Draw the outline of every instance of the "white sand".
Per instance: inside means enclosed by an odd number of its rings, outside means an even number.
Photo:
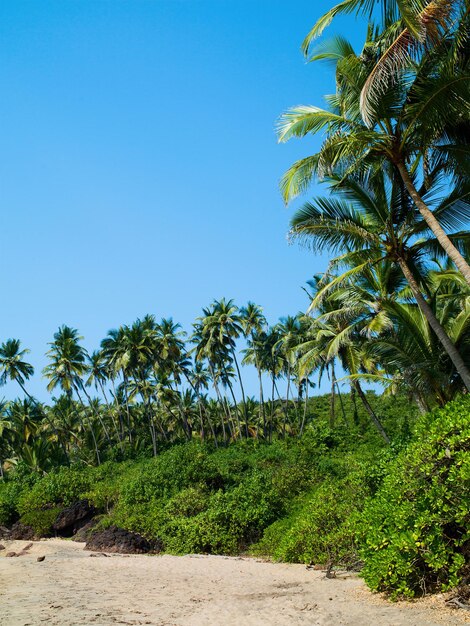
[[[325,579],[322,572],[308,570],[302,565],[276,564],[254,560],[211,556],[129,556],[119,555],[91,557],[83,544],[60,540],[36,541],[27,553],[19,557],[5,558],[6,551],[20,551],[28,542],[1,542],[7,549],[0,552],[0,626],[34,626],[42,624],[64,626],[124,624],[166,626],[296,625],[405,626],[448,626],[465,623],[466,612],[445,608],[442,596],[411,603],[390,603],[367,591],[359,577],[349,575],[331,580]],[[39,555],[45,555],[45,562],[36,562]]]

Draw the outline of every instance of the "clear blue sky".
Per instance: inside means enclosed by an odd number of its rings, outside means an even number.
[[[4,0],[0,4],[0,120],[1,283],[0,340],[16,336],[31,350],[30,359],[37,371],[28,388],[41,399],[47,398],[42,372],[47,344],[63,322],[79,329],[89,350],[96,348],[109,329],[149,313],[176,319],[189,331],[192,320],[215,298],[233,298],[241,306],[250,299],[262,305],[270,321],[305,308],[307,302],[301,287],[312,274],[325,268],[326,260],[285,242],[292,209],[283,207],[277,181],[291,162],[315,149],[314,140],[277,145],[273,126],[281,111],[295,104],[321,104],[321,96],[333,90],[333,77],[327,65],[306,65],[299,46],[317,17],[332,5],[332,1],[224,0],[83,1],[74,0],[40,1]],[[364,27],[351,18],[336,21],[327,36],[342,32],[360,44]],[[0,393],[10,397],[18,391],[7,386]],[[257,393],[254,376],[248,384],[250,393]]]

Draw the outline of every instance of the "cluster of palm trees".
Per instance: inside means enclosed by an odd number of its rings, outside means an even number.
[[[302,432],[306,415],[299,419],[303,391],[311,384],[310,373],[300,380],[292,349],[301,342],[301,316],[287,318],[270,328],[260,307],[252,303],[239,309],[231,300],[222,299],[213,303],[195,323],[189,338],[171,318],[158,321],[150,315],[109,332],[102,342],[100,349],[90,354],[84,348],[77,330],[64,325],[55,334],[47,353],[48,363],[43,371],[49,393],[59,389],[62,394],[49,405],[37,401],[27,390],[27,381],[35,372],[26,359],[28,350],[22,349],[19,339],[9,339],[0,345],[0,385],[14,380],[25,398],[3,403],[0,410],[0,467],[7,460],[11,464],[21,460],[29,466],[42,471],[54,465],[76,461],[100,464],[104,458],[115,458],[147,452],[156,455],[161,447],[171,441],[190,440],[194,437],[212,441],[216,447],[238,439],[257,437],[269,440],[278,432],[283,436]],[[255,366],[259,380],[259,401],[245,395],[241,364]],[[264,388],[267,376],[271,384],[266,401]],[[282,395],[279,389],[280,380],[286,380],[286,392]],[[296,400],[292,391],[296,385]]]
[[[390,392],[405,391],[423,411],[449,401],[457,392],[470,392],[470,281],[468,220],[470,216],[470,84],[468,32],[469,12],[464,0],[343,0],[317,22],[302,46],[309,61],[326,60],[335,67],[336,92],[326,97],[327,107],[297,106],[281,116],[278,127],[279,141],[323,133],[320,150],[293,164],[280,183],[286,203],[307,190],[315,179],[326,183],[328,194],[310,200],[297,210],[291,222],[291,239],[333,255],[327,271],[308,282],[309,310],[269,326],[260,307],[252,303],[239,309],[231,300],[214,301],[197,320],[189,337],[170,318],[157,321],[150,315],[108,333],[99,350],[88,355],[76,330],[63,325],[53,337],[44,371],[50,392],[63,392],[48,406],[31,397],[25,385],[34,372],[18,340],[9,339],[0,346],[0,384],[12,379],[20,386],[24,399],[3,403],[0,412],[0,467],[20,460],[42,472],[52,465],[77,461],[99,464],[103,459],[148,452],[155,455],[166,442],[197,437],[219,446],[238,439],[301,436],[311,418],[308,398],[314,375],[328,374],[331,384],[331,420],[333,426],[340,371],[384,440],[390,439],[362,386],[363,381],[379,383]],[[358,55],[346,39],[338,37],[313,47],[313,41],[339,12],[366,13],[371,23],[363,49]],[[246,397],[241,370],[248,364],[257,369],[259,398]],[[377,20],[377,4],[383,9]]]
[[[395,1],[343,0],[317,22],[302,45],[309,61],[327,61],[335,67],[336,92],[325,97],[328,107],[298,106],[281,115],[278,127],[279,141],[323,133],[320,150],[294,163],[282,178],[281,187],[286,203],[307,190],[314,179],[327,184],[329,194],[304,203],[291,222],[290,237],[316,250],[328,250],[333,256],[326,273],[316,277],[310,310],[320,324],[330,359],[338,355],[353,384],[362,378],[379,381],[391,389],[405,385],[423,409],[446,402],[458,389],[470,392],[469,349],[470,279],[468,222],[470,215],[470,113],[469,20],[468,3],[458,0],[413,0]],[[369,25],[366,41],[359,55],[343,36],[313,46],[314,40],[340,12],[366,13],[370,21],[376,18],[378,4],[382,10],[379,19]],[[319,358],[318,336],[301,358],[305,365]]]

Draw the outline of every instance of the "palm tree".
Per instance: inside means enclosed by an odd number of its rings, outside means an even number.
[[[377,47],[379,52],[374,66],[367,79],[360,96],[361,111],[364,121],[368,122],[368,111],[372,103],[376,103],[390,85],[399,78],[400,73],[428,53],[430,49],[440,44],[449,34],[459,30],[465,31],[468,9],[464,0],[424,0],[420,2],[413,0],[380,0],[376,2],[368,0],[344,0],[320,17],[303,42],[302,49],[308,59],[321,57],[323,47],[319,46],[312,52],[311,46],[314,41],[338,14],[354,12],[365,14],[369,21],[376,17],[375,6],[380,3],[382,10],[380,29]]]
[[[132,445],[132,435],[131,420],[127,387],[128,387],[128,367],[130,359],[127,348],[127,327],[121,327],[118,329],[111,329],[101,343],[101,348],[106,366],[111,374],[112,379],[116,376],[121,375],[123,380],[123,391],[127,422],[127,427],[129,442]],[[117,394],[113,393],[116,400]]]
[[[87,357],[87,352],[79,343],[82,338],[76,329],[63,325],[54,335],[54,341],[48,344],[52,347],[46,354],[51,362],[43,370],[44,376],[50,380],[46,388],[51,392],[58,386],[72,399],[74,390],[86,414],[86,407],[80,394],[80,390],[84,391],[85,387],[82,378],[88,372]],[[97,442],[92,423],[88,420],[89,427],[92,438],[98,465],[100,464],[100,456]]]
[[[297,360],[297,349],[302,339],[301,328],[301,321],[302,313],[295,316],[288,316],[282,319],[276,326],[280,338],[274,348],[274,350],[279,349],[283,359],[284,363],[285,374],[287,379],[287,385],[284,412],[283,437],[286,437],[286,430],[288,415],[288,408],[292,376]]]
[[[241,364],[253,364],[257,371],[259,386],[259,409],[263,424],[263,435],[266,436],[266,421],[262,374],[259,345],[259,340],[263,332],[267,325],[266,319],[260,306],[252,302],[248,302],[248,304],[240,309],[240,318],[243,332],[249,346],[244,351],[245,355]]]
[[[0,345],[0,386],[4,385],[8,380],[17,382],[25,395],[38,409],[43,411],[39,404],[27,390],[25,386],[25,381],[29,379],[34,373],[34,367],[24,360],[24,356],[29,353],[28,349],[21,350],[21,342],[17,339],[10,339]],[[60,445],[62,446],[67,463],[68,463],[68,457],[65,445],[60,437],[55,425],[51,422],[45,413],[46,418],[54,432]]]
[[[341,180],[332,178],[337,197],[323,198],[307,204],[297,212],[292,221],[291,236],[302,240],[317,250],[327,248],[341,254],[332,263],[333,267],[344,266],[349,268],[345,273],[326,284],[317,297],[345,279],[357,276],[385,259],[398,263],[423,314],[454,364],[466,387],[470,392],[470,373],[460,354],[442,327],[422,293],[420,283],[424,285],[423,277],[426,273],[426,253],[441,251],[435,239],[417,239],[426,229],[426,224],[410,211],[407,195],[402,186],[393,181],[388,181],[385,173],[378,173],[374,176],[358,180],[350,177]],[[470,207],[467,200],[468,191],[458,185],[436,208],[435,213],[448,223],[460,224]],[[470,240],[468,232],[458,232],[451,237],[458,245],[464,247]]]
[[[219,353],[227,352],[232,358],[236,368],[239,383],[242,396],[242,402],[245,421],[245,437],[249,436],[248,430],[245,392],[243,382],[235,348],[237,339],[243,334],[243,330],[238,309],[232,300],[227,301],[223,298],[219,301],[214,301],[210,315],[203,320],[203,332],[212,336],[214,341],[219,343]],[[229,382],[230,389],[233,395],[233,388]],[[229,381],[228,376],[225,380]],[[227,361],[226,357],[223,362]]]
[[[25,355],[29,353],[28,349],[21,350],[21,342],[16,339],[9,339],[0,345],[0,386],[5,385],[8,380],[17,382],[27,397],[31,399],[30,395],[23,384],[34,374],[34,370],[33,366],[24,360]]]
[[[321,58],[335,59],[337,88],[336,94],[326,97],[331,107],[325,110],[314,106],[295,107],[281,116],[277,131],[280,142],[326,130],[326,137],[317,153],[294,163],[281,180],[281,188],[286,202],[306,189],[314,176],[336,175],[343,177],[355,172],[376,173],[388,165],[399,175],[410,197],[437,240],[470,285],[470,267],[459,248],[442,227],[437,215],[430,209],[425,197],[428,179],[446,181],[446,174],[465,180],[468,161],[464,140],[470,119],[468,106],[470,85],[467,55],[462,52],[458,57],[461,64],[450,63],[445,55],[428,55],[410,71],[412,78],[402,76],[390,87],[370,113],[368,126],[362,120],[360,112],[360,95],[376,59],[373,52],[374,41],[368,41],[361,56],[356,56],[351,45],[343,40],[338,40],[329,50],[322,53]],[[454,49],[447,54],[456,55]]]

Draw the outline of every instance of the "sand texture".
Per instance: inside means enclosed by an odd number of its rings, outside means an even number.
[[[0,552],[0,625],[5,626],[34,626],[42,624],[61,626],[128,624],[134,625],[185,626],[317,625],[384,626],[438,626],[468,623],[469,612],[446,608],[441,596],[410,603],[390,603],[366,590],[361,580],[354,575],[345,575],[332,580],[325,579],[323,572],[308,570],[303,565],[275,564],[256,560],[210,556],[132,556],[116,555],[91,557],[83,544],[60,540],[36,541],[22,556],[9,558],[5,556],[8,551],[20,552],[29,542],[2,542],[7,549]],[[43,562],[36,561],[39,556],[46,556]]]

